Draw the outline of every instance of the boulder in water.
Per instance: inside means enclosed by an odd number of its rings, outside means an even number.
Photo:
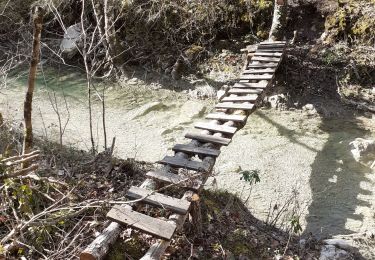
[[[64,37],[60,45],[60,49],[64,55],[65,53],[69,59],[70,58],[74,56],[77,52],[78,51],[77,46],[80,40],[82,31],[81,28],[81,23],[78,23],[68,27],[64,35]]]
[[[359,162],[360,161],[364,161],[368,157],[372,157],[372,159],[374,158],[375,154],[375,141],[373,140],[368,140],[360,138],[356,138],[355,140],[350,143],[350,146],[351,152],[355,160]]]

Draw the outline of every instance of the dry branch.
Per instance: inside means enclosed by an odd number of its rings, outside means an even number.
[[[38,164],[34,164],[26,168],[13,172],[12,173],[0,176],[0,180],[2,180],[10,178],[15,178],[19,176],[25,175],[29,173],[38,169]]]

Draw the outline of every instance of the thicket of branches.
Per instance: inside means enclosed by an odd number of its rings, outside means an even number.
[[[271,21],[273,4],[273,0],[208,0],[203,3],[197,0],[187,1],[179,0],[175,1],[169,0],[158,1],[140,0],[129,1],[113,0],[107,0],[107,13],[100,13],[104,6],[104,1],[89,0],[85,1],[84,24],[88,34],[93,33],[99,34],[96,40],[100,41],[102,36],[95,30],[104,28],[104,19],[109,20],[109,29],[113,30],[111,38],[117,45],[114,54],[110,45],[103,41],[100,47],[101,51],[96,53],[98,59],[107,57],[108,52],[118,59],[113,61],[120,71],[124,66],[136,64],[163,72],[169,67],[173,66],[179,59],[188,64],[196,62],[200,57],[204,57],[207,52],[212,51],[214,40],[225,39],[246,34],[251,30],[261,38],[266,37]],[[12,1],[2,0],[0,4],[1,25],[0,32],[0,39],[15,52],[14,48],[21,41],[26,44],[22,45],[24,57],[28,53],[30,38],[30,6],[40,1],[31,0],[25,1],[16,0]],[[42,53],[48,53],[52,57],[59,52],[59,41],[63,38],[64,29],[61,25],[61,21],[66,27],[81,22],[82,1],[44,0],[48,4],[56,6],[56,13],[49,10],[44,19],[44,31],[42,35]],[[78,62],[80,57],[76,56],[74,62]],[[5,56],[5,51],[0,54],[0,56]],[[55,14],[59,13],[61,20]],[[60,58],[55,60],[60,62]]]

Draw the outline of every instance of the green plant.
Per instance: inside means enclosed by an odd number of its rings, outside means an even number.
[[[240,180],[244,180],[244,181],[249,183],[251,184],[255,184],[261,181],[260,180],[259,174],[261,172],[258,170],[251,170],[249,171],[243,171],[239,173],[242,174],[242,178],[241,176]]]
[[[298,216],[293,216],[290,221],[291,228],[293,232],[297,234],[298,233],[302,231],[302,227],[300,223],[300,220]]]

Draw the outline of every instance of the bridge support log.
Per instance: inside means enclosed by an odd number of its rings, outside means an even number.
[[[196,237],[201,237],[203,233],[202,222],[201,207],[200,202],[200,198],[198,194],[194,194],[192,197],[192,202],[190,211],[191,219],[192,217],[191,222],[193,229],[192,229]]]

